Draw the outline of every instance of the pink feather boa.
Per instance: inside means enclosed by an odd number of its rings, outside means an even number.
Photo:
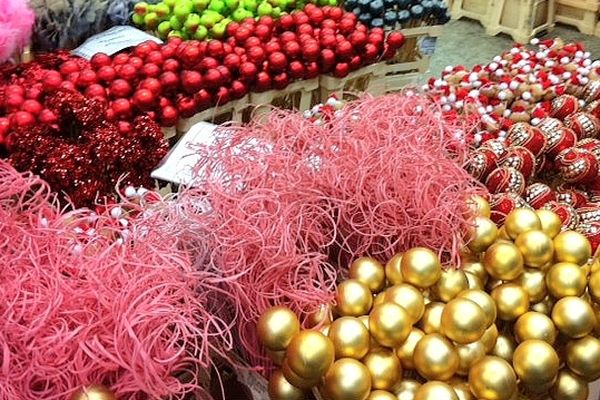
[[[22,50],[29,42],[32,32],[35,17],[34,13],[29,6],[27,0],[2,0],[0,3],[0,63],[4,62],[11,58],[15,52]]]

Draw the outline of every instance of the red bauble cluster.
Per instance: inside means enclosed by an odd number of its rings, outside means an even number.
[[[56,124],[56,116],[44,104],[44,97],[60,88],[79,92],[106,105],[106,119],[117,122],[123,135],[131,129],[131,120],[138,115],[146,115],[163,126],[174,126],[180,118],[188,118],[203,110],[245,96],[249,91],[260,92],[272,89],[282,89],[294,81],[314,78],[323,73],[342,77],[363,66],[394,55],[404,42],[404,37],[399,31],[385,35],[382,29],[369,29],[358,21],[356,16],[337,7],[318,7],[309,3],[305,8],[283,16],[277,21],[265,15],[257,21],[251,18],[240,23],[232,22],[227,26],[227,40],[185,41],[175,38],[162,46],[151,41],[140,44],[131,50],[111,57],[101,53],[96,55],[89,61],[74,57],[55,58],[54,64],[46,62],[43,67],[30,68],[29,72],[10,77],[6,86],[0,86],[0,146],[6,143],[9,132],[16,129],[33,127],[37,123]]]

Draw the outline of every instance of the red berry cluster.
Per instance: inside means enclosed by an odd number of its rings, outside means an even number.
[[[153,42],[145,42],[126,52],[110,57],[105,54],[97,54],[88,62],[82,59],[71,57],[58,64],[55,68],[43,68],[27,78],[15,74],[5,88],[0,87],[0,147],[14,128],[32,127],[37,123],[54,124],[57,118],[44,104],[45,95],[61,88],[79,91],[89,98],[97,99],[107,106],[106,117],[109,121],[117,121],[123,134],[130,131],[132,118],[138,115],[146,115],[163,126],[174,126],[180,117],[187,118],[205,109],[242,97],[250,91],[260,92],[272,89],[283,89],[293,81],[313,78],[328,72],[340,78],[365,65],[393,55],[403,45],[404,37],[400,32],[390,33],[386,39],[381,29],[368,30],[354,15],[336,7],[319,7],[309,3],[305,8],[283,16],[277,21],[265,15],[257,21],[251,18],[239,23],[231,22],[226,29],[229,36],[226,40],[186,41],[176,38],[161,46]]]
[[[94,99],[89,99],[76,92],[60,89],[46,98],[48,112],[52,113],[55,119],[53,124],[37,124],[32,127],[18,127],[11,139],[11,153],[8,160],[18,171],[30,171],[39,175],[47,181],[55,192],[66,194],[77,207],[93,205],[98,197],[111,196],[118,184],[149,187],[155,186],[149,174],[168,151],[168,145],[158,125],[147,116],[139,116],[132,120],[130,132],[124,135],[116,124],[106,121],[104,117],[105,108],[102,103]]]

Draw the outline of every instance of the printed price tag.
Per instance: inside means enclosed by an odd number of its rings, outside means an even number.
[[[430,56],[434,54],[436,46],[437,41],[437,37],[431,37],[427,36],[421,40],[420,47],[421,54],[426,56]]]
[[[88,39],[80,46],[72,51],[73,54],[89,60],[96,54],[101,52],[108,55],[112,55],[124,49],[135,46],[140,43],[149,40],[159,43],[163,43],[161,40],[145,32],[130,26],[116,26],[104,32],[93,36]]]

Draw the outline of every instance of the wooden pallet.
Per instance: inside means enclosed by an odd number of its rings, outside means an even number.
[[[527,43],[534,37],[542,32],[546,32],[552,30],[554,26],[555,4],[555,0],[492,0],[493,7],[491,8],[489,16],[485,26],[487,34],[494,36],[500,33],[504,33],[510,35],[517,43]]]
[[[255,107],[252,111],[252,115],[261,115],[267,113],[271,106],[287,109],[295,109],[301,111],[307,110],[315,104],[319,102],[318,96],[319,84],[319,77],[312,79],[293,82],[285,88],[281,90],[273,90],[257,93],[251,93],[249,99],[249,106]]]
[[[334,96],[339,99],[342,99],[353,93],[362,92],[372,92],[368,89],[372,83],[382,72],[385,67],[385,63],[378,63],[364,67],[352,72],[344,78],[338,78],[326,75],[319,76],[319,83],[320,101],[325,102],[329,97]]]
[[[487,24],[493,8],[495,0],[453,0],[451,8],[450,7],[452,18],[456,19],[467,18],[479,21],[482,25],[486,26]]]
[[[421,49],[422,41],[429,40],[435,40],[443,34],[443,25],[431,25],[429,26],[424,26],[402,29],[400,30],[405,38],[405,42],[395,55],[391,62],[398,63],[412,62],[422,58],[423,55]]]
[[[577,28],[583,34],[595,34],[598,21],[598,15],[600,7],[600,1],[596,0],[556,0],[557,3],[555,16],[556,22],[563,23]]]
[[[179,120],[176,129],[178,135],[185,133],[194,125],[200,121],[204,121],[218,124],[229,121],[242,122],[244,112],[248,106],[249,102],[249,95],[243,96],[243,98],[231,101],[223,105],[210,108],[196,114],[189,118],[183,118]]]

